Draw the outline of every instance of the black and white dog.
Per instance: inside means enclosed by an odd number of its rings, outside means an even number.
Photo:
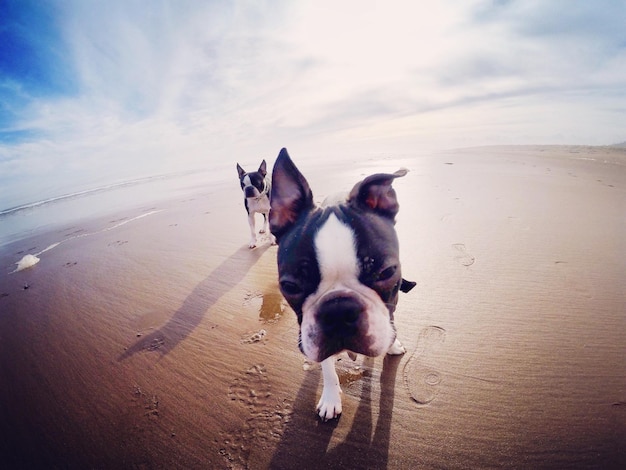
[[[266,233],[268,228],[268,215],[270,207],[270,203],[269,199],[271,192],[271,184],[267,175],[265,159],[263,160],[258,171],[248,173],[237,163],[237,169],[241,187],[244,193],[244,204],[247,212],[251,235],[249,246],[251,249],[257,247],[257,238],[255,222],[255,213],[261,213],[264,219],[262,228],[259,233]],[[270,234],[270,240],[272,244],[276,244],[274,236]]]
[[[337,418],[342,413],[341,390],[335,367],[335,355],[343,351],[371,356],[378,356],[385,353],[396,355],[402,354],[406,351],[397,338],[394,323],[394,315],[399,291],[407,292],[416,285],[401,277],[398,241],[394,226],[399,207],[392,184],[394,179],[405,175],[407,170],[400,170],[393,174],[375,174],[356,184],[349,194],[341,200],[334,198],[332,202],[316,206],[308,183],[289,157],[286,149],[281,149],[273,170],[270,219],[270,228],[279,244],[277,258],[280,290],[297,315],[300,326],[299,348],[311,360],[322,363],[323,391],[316,409],[321,420]]]

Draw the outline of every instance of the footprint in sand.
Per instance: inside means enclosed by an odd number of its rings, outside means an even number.
[[[262,329],[258,331],[251,333],[247,333],[243,336],[241,340],[243,344],[251,344],[263,341],[267,335],[266,329]]]
[[[145,394],[139,386],[135,386],[132,393],[132,401],[136,403],[143,408],[143,414],[151,418],[159,418],[159,397],[155,394]]]
[[[156,351],[158,350],[165,345],[165,338],[160,336],[152,338],[150,341],[146,341],[143,347],[144,350],[151,351]]]
[[[428,326],[419,333],[417,348],[404,367],[403,374],[405,384],[413,401],[419,405],[427,405],[434,400],[438,392],[438,387],[442,379],[439,372],[425,364],[425,358],[445,340],[445,329],[437,326]]]
[[[475,260],[475,257],[468,253],[464,244],[460,243],[455,243],[457,244],[452,244],[453,249],[455,250],[455,254],[454,259],[462,265],[468,267],[474,264]]]
[[[271,395],[269,382],[266,369],[264,365],[254,365],[247,370],[244,374],[236,378],[230,386],[228,395],[231,400],[236,401],[246,406],[249,410],[254,412],[258,408],[263,408],[267,403]]]
[[[242,427],[231,432],[220,432],[222,444],[219,453],[228,463],[230,468],[249,468],[254,467],[250,461],[252,449],[261,449],[274,447],[281,441],[286,425],[291,420],[292,410],[291,404],[287,399],[279,400],[272,397],[271,389],[265,365],[254,365],[234,380],[229,388],[228,397],[233,401],[237,402],[247,408],[250,413]]]

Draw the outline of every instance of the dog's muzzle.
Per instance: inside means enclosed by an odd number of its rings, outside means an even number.
[[[361,322],[366,306],[357,297],[343,293],[339,293],[331,296],[323,301],[319,308],[317,316],[319,325],[327,339],[338,338],[348,339],[358,335],[360,330]]]
[[[246,186],[244,189],[244,194],[246,198],[254,198],[258,197],[260,193],[259,192],[254,186]]]

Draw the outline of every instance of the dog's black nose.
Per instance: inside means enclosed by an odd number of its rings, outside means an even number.
[[[258,193],[253,186],[246,186],[244,190],[246,199],[247,198],[255,197],[259,194]]]
[[[358,328],[358,323],[364,308],[363,304],[356,298],[349,296],[339,296],[328,300],[324,302],[319,311],[319,321],[324,333],[328,336],[347,336],[356,335]]]

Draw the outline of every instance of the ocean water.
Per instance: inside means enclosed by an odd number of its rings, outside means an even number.
[[[73,192],[11,208],[0,208],[0,248],[16,241],[47,231],[70,225],[76,221],[101,218],[128,210],[145,207],[147,212],[151,204],[208,190],[212,185],[228,183],[230,177],[232,184],[237,186],[235,169],[223,167],[215,170],[188,171],[149,177],[102,186],[78,192]]]
[[[78,221],[93,220],[133,209],[150,208],[152,204],[209,190],[214,185],[231,185],[239,189],[235,167],[235,161],[231,160],[214,166],[210,169],[189,170],[119,182],[79,191],[69,189],[66,193],[32,202],[15,207],[0,207],[0,251],[6,245],[37,234],[69,226]],[[338,191],[336,183],[343,178],[344,172],[353,173],[347,180],[354,183],[367,174],[383,171],[392,172],[403,166],[414,166],[415,156],[404,156],[398,157],[386,157],[362,159],[353,159],[346,157],[315,159],[302,157],[293,161],[306,173],[310,170],[316,171],[323,167],[325,177],[315,180],[315,189],[318,196]],[[251,171],[257,168],[256,164],[242,162],[246,170]],[[338,186],[341,191],[350,190],[349,186]],[[268,172],[273,165],[273,161],[268,159]]]

